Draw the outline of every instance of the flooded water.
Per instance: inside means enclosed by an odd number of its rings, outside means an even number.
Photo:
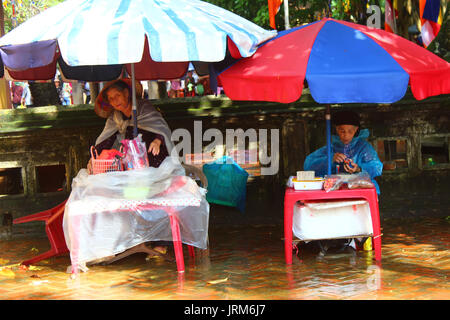
[[[444,218],[426,218],[411,220],[382,220],[382,262],[377,264],[373,258],[373,252],[348,250],[341,253],[330,251],[324,257],[311,248],[301,246],[298,254],[294,251],[293,265],[286,265],[284,255],[282,213],[276,213],[271,221],[243,219],[243,214],[230,209],[229,216],[214,216],[216,210],[211,210],[210,230],[209,234],[210,244],[209,252],[197,250],[195,259],[189,257],[186,247],[184,253],[186,268],[185,274],[177,274],[176,264],[159,258],[146,261],[146,254],[135,254],[108,265],[95,265],[72,280],[66,270],[70,263],[68,255],[43,260],[30,268],[22,269],[17,264],[49,249],[49,245],[44,232],[30,233],[25,225],[15,226],[13,239],[0,241],[0,299],[12,300],[21,299],[96,300],[100,299],[153,300],[327,300],[417,299],[422,300],[450,299],[449,273],[450,269],[449,232],[450,222]],[[169,247],[168,255],[173,258],[173,249]]]

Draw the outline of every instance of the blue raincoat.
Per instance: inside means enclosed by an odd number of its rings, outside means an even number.
[[[381,175],[383,166],[375,150],[370,143],[366,141],[369,135],[369,129],[362,129],[357,137],[356,135],[349,144],[344,145],[337,135],[332,135],[331,144],[331,154],[342,153],[353,160],[361,169],[369,174],[376,188],[378,194],[380,194],[380,190],[378,185],[374,178]],[[326,145],[307,156],[304,163],[304,170],[314,170],[317,176],[325,176],[327,173],[327,154]],[[332,163],[332,173],[336,173],[336,169],[337,163]]]

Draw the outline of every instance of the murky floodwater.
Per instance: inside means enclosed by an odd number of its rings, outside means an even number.
[[[185,248],[186,273],[179,275],[176,270],[176,264],[160,259],[145,260],[145,254],[136,254],[109,265],[95,265],[86,273],[82,273],[73,281],[65,271],[71,261],[67,255],[42,261],[28,270],[22,270],[16,263],[48,250],[49,244],[45,237],[31,238],[16,231],[13,240],[0,240],[0,299],[161,299],[165,300],[184,299],[238,299],[242,300],[315,299],[450,299],[450,287],[448,279],[450,269],[449,232],[449,223],[445,218],[421,219],[404,221],[392,220],[382,221],[382,264],[376,264],[371,252],[347,250],[342,253],[330,251],[323,257],[312,248],[302,248],[290,267],[286,265],[284,259],[282,220],[259,224],[217,223],[211,217],[209,254],[197,252],[195,259],[190,258]],[[173,256],[173,251],[169,248],[169,255]]]

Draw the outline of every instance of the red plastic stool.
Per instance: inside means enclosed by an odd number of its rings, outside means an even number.
[[[53,208],[13,220],[13,224],[18,224],[33,221],[45,221],[46,229],[46,233],[50,243],[51,249],[31,259],[23,261],[21,265],[30,265],[42,260],[69,252],[65,241],[63,229],[63,223],[62,223],[64,214],[65,206],[67,199],[65,201]]]

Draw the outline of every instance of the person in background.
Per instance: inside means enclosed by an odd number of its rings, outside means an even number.
[[[62,89],[62,105],[66,105],[64,106],[70,105],[72,104],[71,100],[72,92],[71,84],[66,82],[63,82]]]
[[[13,109],[17,109],[21,104],[22,101],[23,87],[22,87],[20,82],[14,82],[13,80],[11,87],[11,102],[12,100]]]
[[[24,82],[23,83],[23,91],[21,99],[21,103],[28,108],[32,107],[32,97],[28,82],[26,81]]]
[[[205,92],[204,88],[204,84],[202,83],[204,83],[203,79],[200,79],[195,88],[195,91],[196,95],[203,96]]]
[[[184,81],[182,81],[179,79],[174,79],[176,80],[171,80],[170,83],[169,98],[173,98],[182,97],[184,94]]]
[[[85,102],[85,104],[89,104],[91,99],[90,88],[89,82],[84,82],[83,85],[83,91],[86,97]]]
[[[193,70],[192,72],[191,70],[187,72],[187,75],[185,81],[185,96],[195,96],[195,87],[196,85],[195,80],[193,76]]]
[[[59,77],[55,77],[54,82],[56,89],[59,100],[61,105],[63,104],[63,88],[60,81]]]

